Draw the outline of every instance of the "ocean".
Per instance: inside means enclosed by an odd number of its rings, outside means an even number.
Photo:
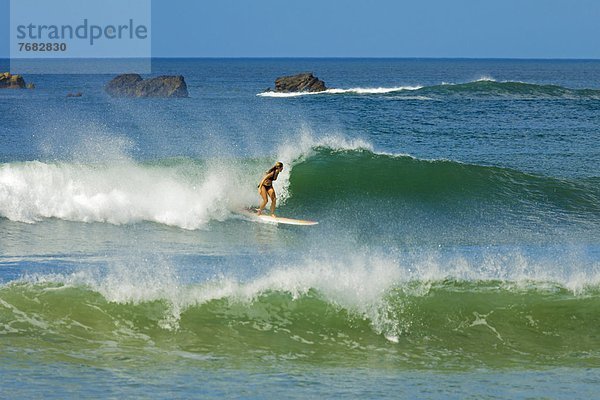
[[[36,89],[0,91],[0,398],[565,398],[593,398],[600,383],[600,61],[568,60],[357,59],[153,59],[153,76],[183,74],[191,97],[171,99],[111,99],[102,88],[114,75],[24,75]],[[285,166],[275,184],[279,216],[316,220],[320,225],[305,227],[254,223],[238,212],[259,202],[256,186],[266,170],[278,160]],[[276,77],[307,71],[324,80],[329,89],[319,94],[263,94]],[[0,60],[0,71],[9,70],[8,60]],[[65,97],[79,91],[83,97]]]

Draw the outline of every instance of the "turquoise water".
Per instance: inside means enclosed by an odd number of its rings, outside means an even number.
[[[589,398],[599,383],[600,231],[600,61],[283,59],[191,60],[153,60],[155,74],[184,74],[191,95],[188,99],[110,99],[101,90],[111,75],[37,75],[24,77],[37,84],[34,91],[1,91],[0,170],[0,348],[3,397],[146,397],[161,398],[220,397],[360,397],[491,398],[524,397]],[[276,184],[279,215],[320,221],[314,228],[250,223],[235,211],[258,203],[255,184],[277,159],[286,165]],[[263,95],[276,76],[310,70],[327,83],[327,93],[298,95]],[[83,92],[82,98],[65,98],[68,92]]]

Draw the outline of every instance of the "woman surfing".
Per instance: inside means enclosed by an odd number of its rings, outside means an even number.
[[[262,211],[265,207],[268,201],[268,195],[271,199],[271,205],[270,209],[272,217],[275,217],[276,199],[276,195],[273,186],[273,181],[277,180],[278,175],[283,169],[283,163],[277,161],[274,166],[267,171],[265,175],[260,182],[258,186],[258,194],[262,197],[262,201],[257,212],[258,216],[262,214]]]

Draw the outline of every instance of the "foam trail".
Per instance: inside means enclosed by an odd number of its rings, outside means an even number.
[[[266,92],[258,93],[257,96],[264,97],[277,97],[281,98],[290,97],[294,97],[312,95],[335,94],[357,94],[361,95],[376,94],[383,94],[404,91],[414,91],[422,88],[422,86],[399,86],[395,87],[359,87],[346,89],[334,88],[319,92],[294,92],[290,93],[272,92]]]

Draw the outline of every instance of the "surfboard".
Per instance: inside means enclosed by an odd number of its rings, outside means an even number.
[[[281,224],[294,225],[309,226],[316,225],[319,223],[316,221],[305,220],[280,217],[273,217],[269,215],[257,215],[255,211],[251,210],[243,210],[239,212],[250,219],[250,220],[263,223],[274,224]]]

